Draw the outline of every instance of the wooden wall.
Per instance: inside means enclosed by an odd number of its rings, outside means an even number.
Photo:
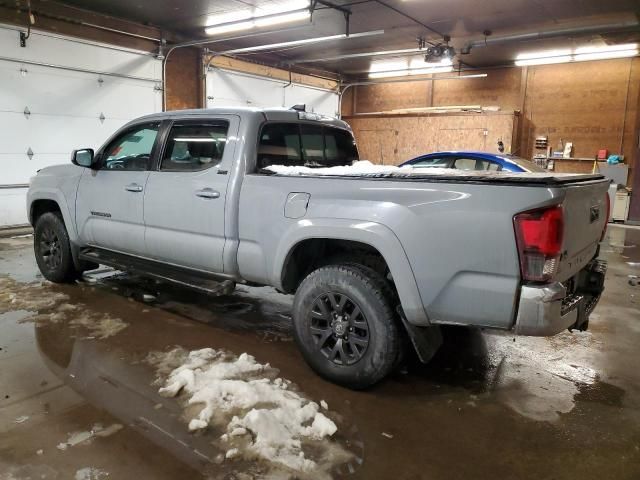
[[[343,114],[358,132],[367,121],[361,114],[408,108],[468,105],[499,106],[504,113],[517,111],[521,113],[515,134],[518,138],[512,146],[512,152],[529,158],[535,153],[534,142],[537,135],[548,135],[550,145],[555,149],[560,139],[574,143],[573,157],[595,157],[598,148],[606,148],[612,153],[623,153],[632,171],[637,155],[640,90],[640,58],[633,58],[517,68],[488,69],[488,77],[460,80],[439,80],[354,87],[354,91],[343,99]],[[402,146],[402,154],[408,158],[424,152],[424,145],[434,146],[433,141],[409,141],[406,147]],[[591,162],[560,162],[556,163],[559,171],[591,171]],[[393,116],[384,123],[385,128],[401,132],[408,120]],[[430,135],[420,130],[420,135]]]
[[[505,113],[469,113],[453,114],[446,114],[386,115],[367,115],[343,117],[351,126],[358,143],[360,158],[381,164],[399,164],[421,153],[443,150],[470,149],[476,150],[497,151],[497,141],[502,139],[508,152],[515,140],[512,132],[517,132],[518,115]]]

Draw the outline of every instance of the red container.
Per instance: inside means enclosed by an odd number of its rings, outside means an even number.
[[[606,160],[608,157],[608,150],[606,149],[602,149],[598,150],[597,158],[600,160]]]

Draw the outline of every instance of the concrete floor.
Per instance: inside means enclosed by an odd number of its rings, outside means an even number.
[[[84,283],[61,286],[40,282],[29,237],[0,239],[0,479],[111,479],[229,478],[263,478],[264,465],[246,460],[220,460],[219,431],[189,434],[180,399],[159,397],[153,368],[143,361],[151,351],[165,351],[177,345],[190,350],[206,347],[223,348],[235,353],[250,352],[260,363],[268,362],[310,399],[325,399],[338,429],[332,440],[350,452],[350,460],[332,467],[331,476],[370,479],[640,479],[640,288],[628,285],[629,274],[640,274],[640,230],[612,226],[602,255],[610,261],[605,294],[593,316],[589,333],[564,333],[552,338],[531,338],[456,328],[445,330],[445,344],[430,366],[413,365],[368,392],[352,392],[321,380],[307,368],[290,337],[290,298],[270,290],[239,287],[233,295],[212,300],[171,286],[157,287],[138,279],[109,273],[93,275]],[[144,293],[156,295],[156,300],[143,299]]]

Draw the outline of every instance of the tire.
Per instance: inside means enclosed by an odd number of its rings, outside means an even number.
[[[392,372],[398,358],[401,338],[397,321],[384,279],[372,270],[354,265],[329,265],[314,271],[305,278],[296,292],[293,307],[294,337],[306,361],[317,374],[333,382],[352,389],[362,389],[373,385]]]
[[[338,265],[351,266],[360,270],[367,276],[371,278],[378,277],[378,281],[381,291],[386,298],[395,313],[395,308],[400,302],[398,296],[389,279],[390,278],[389,271],[384,260],[373,255],[357,255],[353,258],[343,254],[339,254],[330,258],[325,266],[334,265]],[[392,372],[398,371],[402,369],[408,361],[412,347],[411,342],[405,329],[398,320],[399,327],[398,332],[400,338],[398,344],[397,355],[393,365]]]
[[[68,234],[64,223],[60,215],[52,212],[46,212],[37,219],[34,231],[34,252],[38,266],[43,276],[48,280],[57,283],[64,283],[72,281],[79,277],[81,272],[77,271],[74,266]]]

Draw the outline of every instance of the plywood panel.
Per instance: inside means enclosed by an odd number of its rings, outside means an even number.
[[[362,158],[378,163],[384,162],[398,164],[419,155],[440,150],[455,150],[459,149],[497,151],[497,140],[502,139],[508,152],[512,148],[511,143],[516,114],[445,114],[433,115],[395,115],[353,116],[344,118],[352,127]],[[390,155],[394,149],[396,154]],[[392,162],[387,160],[393,158]]]
[[[433,106],[466,105],[495,105],[500,106],[502,110],[511,111],[520,109],[520,69],[510,68],[485,71],[475,71],[471,73],[487,73],[487,77],[456,80],[439,80],[434,82],[433,101]]]
[[[364,160],[368,160],[376,164],[391,165],[399,164],[397,156],[398,151],[397,146],[398,131],[389,129],[363,129],[358,132],[358,145],[360,158]]]
[[[554,159],[554,171],[561,173],[593,173],[593,162],[587,161],[579,161],[558,159]]]
[[[556,149],[560,140],[572,142],[574,146],[573,156],[582,157],[595,156],[598,149],[605,148],[614,153],[621,153],[623,142],[623,130],[625,126],[625,114],[632,63],[629,59],[613,60],[530,67],[529,72],[525,110],[529,125],[529,143],[527,147],[531,151],[531,143],[537,135],[547,135],[551,146]]]
[[[173,110],[193,108],[198,108],[202,107],[203,99],[202,89],[203,91],[202,65],[199,51],[194,48],[180,48],[171,53],[166,65],[166,105],[165,110]]]
[[[430,99],[431,81],[422,81],[418,82],[390,83],[355,87],[357,99],[356,107],[354,113],[363,113],[380,112],[392,110],[408,108],[425,107],[430,106]]]
[[[483,128],[467,129],[462,128],[460,129],[440,129],[438,137],[438,151],[457,150],[485,150],[486,144],[487,131]]]

